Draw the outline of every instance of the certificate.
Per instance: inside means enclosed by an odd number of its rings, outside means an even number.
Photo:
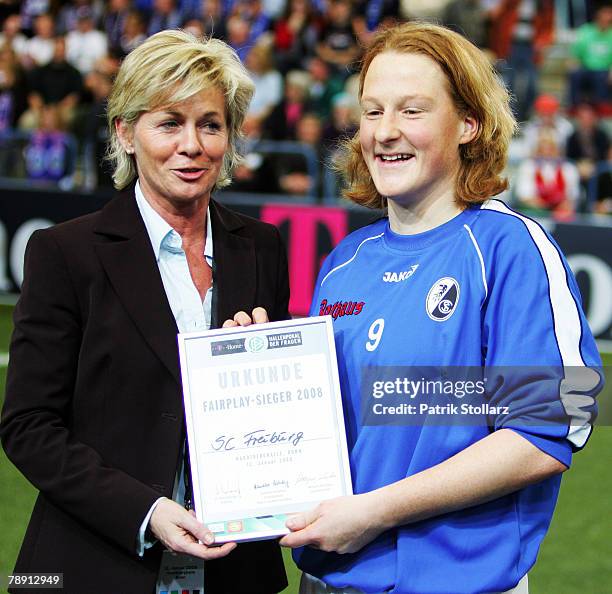
[[[284,525],[288,515],[315,507],[320,501],[352,493],[352,489],[331,317],[326,316],[193,333],[179,334],[179,348],[196,516],[214,532],[216,543],[273,538],[290,532]]]

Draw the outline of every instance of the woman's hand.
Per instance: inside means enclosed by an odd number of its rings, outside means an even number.
[[[311,546],[326,552],[351,553],[358,551],[377,537],[385,528],[381,514],[383,504],[378,493],[375,491],[370,493],[341,497],[322,502],[315,509],[291,517],[286,524],[292,532],[281,539],[280,544],[287,547]]]
[[[246,312],[242,311],[237,312],[231,320],[229,319],[224,322],[222,327],[226,328],[242,326],[248,326],[252,324],[256,324],[269,322],[267,311],[261,307],[256,307],[252,312],[250,317]]]
[[[348,553],[358,551],[384,531],[442,514],[484,503],[531,485],[564,471],[566,467],[563,463],[542,451],[523,437],[510,429],[500,429],[437,465],[368,493],[338,498],[323,502],[313,510],[294,516],[287,521],[287,526],[292,532],[281,539],[279,544],[292,548],[309,545],[327,552]]]
[[[170,499],[164,498],[157,505],[150,519],[149,528],[156,538],[164,544],[167,549],[179,553],[184,553],[207,560],[217,559],[225,556],[237,547],[236,543],[226,543],[221,546],[211,547],[214,543],[214,534],[203,524],[197,520],[193,514]]]

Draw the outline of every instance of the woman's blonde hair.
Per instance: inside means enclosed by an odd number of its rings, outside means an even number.
[[[478,130],[474,140],[459,146],[460,166],[457,178],[456,196],[458,204],[464,207],[471,203],[479,203],[507,188],[508,182],[501,174],[506,164],[509,142],[516,128],[516,123],[509,105],[509,94],[486,56],[477,48],[462,36],[442,26],[426,23],[410,22],[383,31],[377,34],[363,57],[359,83],[359,99],[362,95],[365,77],[372,60],[383,52],[413,53],[427,56],[439,65],[448,80],[448,89],[458,113],[463,116],[469,114],[478,121]],[[343,192],[344,196],[358,204],[372,208],[386,208],[386,198],[378,193],[363,157],[358,132],[353,138],[346,141],[334,167],[344,175],[347,186]]]
[[[241,129],[254,90],[254,86],[246,70],[233,50],[220,40],[198,38],[184,31],[174,30],[160,32],[152,36],[128,55],[121,65],[108,100],[107,117],[110,138],[107,157],[113,166],[113,180],[116,188],[123,189],[137,176],[136,163],[133,155],[128,155],[120,142],[115,126],[116,121],[121,120],[129,126],[133,126],[142,113],[183,101],[208,88],[218,88],[224,93],[228,131],[228,147],[215,189],[230,184],[232,171],[240,161],[237,144],[241,136]]]

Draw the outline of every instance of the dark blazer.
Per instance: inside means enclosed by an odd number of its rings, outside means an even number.
[[[175,322],[165,294],[149,237],[132,192],[113,199],[101,211],[34,233],[27,248],[22,293],[15,310],[6,395],[0,428],[3,445],[9,458],[40,491],[14,571],[19,572],[64,572],[64,594],[153,593],[162,553],[159,543],[140,558],[135,553],[137,533],[146,513],[161,494],[170,498],[185,432]],[[287,319],[289,294],[286,252],[275,227],[233,212],[211,200],[210,209],[214,243],[214,278],[213,325],[218,325],[241,309],[249,312],[258,305],[267,309],[271,320]],[[242,544],[226,558],[206,563],[206,594],[218,594],[278,592],[287,586],[280,550],[274,541]]]

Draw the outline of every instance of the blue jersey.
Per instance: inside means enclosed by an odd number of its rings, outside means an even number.
[[[354,493],[364,493],[400,480],[442,462],[497,429],[510,428],[569,467],[573,450],[581,448],[588,438],[596,410],[592,396],[601,388],[599,374],[591,385],[569,386],[567,379],[553,384],[560,388],[550,397],[550,382],[536,374],[524,385],[503,385],[494,393],[498,407],[526,398],[517,414],[491,415],[482,424],[378,426],[362,425],[360,410],[362,371],[365,366],[549,366],[562,372],[569,367],[600,367],[601,361],[581,307],[576,282],[555,242],[536,222],[511,210],[497,199],[472,207],[435,229],[409,236],[394,234],[385,218],[353,233],[339,244],[326,260],[319,275],[310,314],[333,316]],[[358,588],[366,592],[388,592],[418,594],[470,594],[505,591],[515,586],[532,566],[552,516],[560,483],[559,475],[493,501],[407,525],[385,533],[355,554],[337,555],[303,547],[293,554],[299,567],[334,586]],[[547,422],[549,417],[558,419],[560,407],[566,422]],[[583,400],[564,399],[562,394],[578,394]]]

